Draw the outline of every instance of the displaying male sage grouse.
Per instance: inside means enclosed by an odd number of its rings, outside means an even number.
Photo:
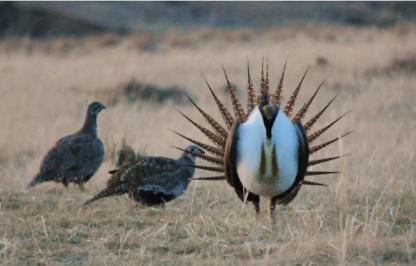
[[[136,201],[148,206],[156,205],[160,205],[170,201],[176,198],[185,192],[193,175],[195,170],[194,166],[196,157],[204,153],[204,151],[195,145],[191,145],[185,149],[181,157],[175,160],[170,158],[160,157],[145,157],[134,163],[109,172],[112,176],[107,183],[107,187],[94,197],[84,203],[84,206],[102,198],[129,193],[130,197]]]
[[[83,185],[93,176],[102,164],[104,156],[104,145],[97,136],[97,115],[106,107],[98,102],[93,102],[88,107],[84,124],[79,131],[71,135],[66,136],[57,141],[55,145],[46,155],[42,161],[39,172],[28,185],[29,188],[44,182],[50,181],[61,182],[66,188],[70,182],[78,185],[81,190],[84,189]]]
[[[257,98],[250,75],[249,63],[247,66],[248,75],[247,106],[247,112],[243,107],[224,70],[225,77],[234,112],[234,117],[213,91],[206,79],[205,80],[210,91],[225,122],[226,128],[196,104],[192,99],[188,97],[191,102],[202,115],[212,128],[211,130],[197,123],[181,112],[181,114],[208,137],[214,145],[210,145],[178,133],[182,137],[206,150],[212,155],[198,155],[203,159],[218,166],[213,167],[209,166],[194,166],[198,168],[220,173],[218,176],[193,178],[196,180],[226,180],[234,189],[239,198],[244,202],[251,201],[254,205],[257,214],[260,210],[259,203],[261,197],[270,198],[270,215],[273,220],[275,204],[289,204],[298,193],[302,185],[325,185],[309,180],[305,180],[305,176],[328,174],[337,172],[317,171],[308,171],[307,167],[336,159],[340,156],[310,160],[310,155],[327,146],[350,133],[349,132],[337,138],[311,147],[310,144],[344,116],[344,114],[324,127],[310,134],[307,134],[318,119],[333,101],[335,97],[320,111],[305,123],[303,119],[310,105],[323,84],[322,82],[308,101],[293,115],[294,105],[307,71],[305,72],[286,105],[282,107],[282,90],[286,64],[285,65],[276,89],[270,93],[269,84],[268,65],[267,63],[265,76],[262,62],[260,94]]]

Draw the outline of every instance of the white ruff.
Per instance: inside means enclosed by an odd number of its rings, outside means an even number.
[[[299,142],[295,126],[281,109],[278,114],[272,127],[272,135],[271,142],[267,144],[266,131],[260,111],[257,106],[250,115],[247,121],[240,125],[238,132],[237,155],[237,172],[244,187],[249,191],[261,196],[268,197],[276,196],[285,191],[294,183],[298,169],[298,152]],[[266,169],[264,176],[259,175],[261,156],[261,152],[263,144],[265,149]],[[275,176],[272,175],[272,160],[277,160],[278,174]],[[272,158],[272,152],[273,144],[276,148],[276,158]]]

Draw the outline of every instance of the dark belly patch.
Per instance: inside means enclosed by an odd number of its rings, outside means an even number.
[[[171,194],[167,194],[159,191],[141,190],[139,190],[133,195],[133,199],[145,205],[150,205],[148,206],[154,205],[158,205],[163,204],[172,200],[176,197],[175,196]]]

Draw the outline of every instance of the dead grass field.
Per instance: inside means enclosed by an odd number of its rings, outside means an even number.
[[[223,33],[200,42],[190,35],[181,45],[161,44],[162,48],[154,51],[128,45],[132,40],[119,40],[108,45],[95,44],[75,48],[67,52],[34,48],[1,46],[0,59],[0,263],[6,265],[80,264],[101,265],[242,265],[311,264],[372,265],[414,265],[416,261],[416,181],[415,168],[416,132],[416,27],[412,25],[388,29],[335,27],[299,29],[295,27],[260,33],[243,31],[246,38],[223,39]],[[219,118],[200,73],[205,74],[215,88],[222,93],[224,82],[221,64],[228,70],[230,79],[239,87],[243,96],[246,88],[246,59],[248,55],[255,80],[258,86],[261,57],[268,56],[271,65],[272,85],[276,84],[284,62],[288,58],[287,78],[285,84],[286,99],[307,66],[312,66],[297,106],[307,98],[321,81],[328,81],[310,111],[315,113],[337,92],[342,93],[320,122],[321,126],[348,110],[352,111],[345,120],[325,134],[327,139],[352,129],[353,135],[322,151],[321,155],[351,153],[342,160],[325,164],[327,170],[341,170],[343,174],[314,178],[329,184],[329,188],[305,187],[289,207],[278,209],[276,230],[272,230],[264,203],[261,218],[255,221],[252,207],[243,205],[225,182],[193,183],[185,195],[161,208],[145,208],[123,197],[104,199],[84,210],[80,210],[81,203],[103,187],[113,166],[111,155],[124,137],[132,146],[148,154],[178,156],[178,152],[168,146],[187,144],[167,129],[181,129],[191,135],[202,136],[174,111],[173,104],[160,105],[141,102],[135,104],[119,103],[105,110],[99,117],[99,134],[107,148],[107,159],[99,171],[86,186],[84,194],[72,186],[67,190],[56,184],[46,184],[27,191],[25,186],[37,171],[42,156],[60,136],[76,131],[81,125],[87,104],[93,100],[96,92],[115,87],[133,78],[158,85],[176,85],[186,87],[199,103]],[[188,105],[178,107],[202,122],[201,117]]]

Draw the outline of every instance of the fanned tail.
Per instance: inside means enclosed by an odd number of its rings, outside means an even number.
[[[188,167],[192,167],[198,169],[206,170],[209,171],[222,173],[224,172],[224,168],[222,167],[214,167],[202,165],[188,165]]]
[[[197,153],[197,157],[199,157],[199,158],[212,163],[218,165],[223,165],[223,159],[220,157],[209,156],[209,155],[199,153],[198,155]],[[188,152],[184,149],[179,147],[173,146],[172,147],[179,150],[180,150],[184,152]]]
[[[176,111],[180,113],[183,117],[191,123],[197,128],[208,138],[217,145],[221,147],[225,146],[225,139],[220,135],[218,135],[206,128],[202,126],[193,120],[182,112],[180,110],[176,109]]]
[[[248,58],[247,61],[247,67],[248,79],[247,98],[247,114],[250,114],[251,112],[254,108],[256,104],[256,95],[251,78],[249,62]]]
[[[192,178],[189,180],[193,180],[208,181],[213,181],[226,180],[226,177],[222,175],[221,176],[217,176],[203,177],[198,177]]]
[[[330,157],[324,158],[313,160],[308,162],[308,167],[310,166],[319,164],[327,162],[338,159],[347,155],[346,153],[346,155],[342,155]]]
[[[340,116],[335,120],[329,124],[322,128],[312,134],[308,136],[308,140],[310,144],[312,142],[322,134],[336,123],[346,115],[350,112],[346,112]]]
[[[174,133],[183,138],[199,146],[205,150],[217,156],[218,156],[222,157],[223,155],[224,154],[222,149],[206,144],[188,137],[176,131],[172,130]]]
[[[291,114],[297,98],[301,87],[305,77],[309,70],[309,68],[307,68],[302,77],[299,83],[294,91],[291,96],[284,109],[284,111],[289,118],[291,117]]]
[[[307,131],[312,128],[312,127],[314,124],[319,118],[326,110],[330,105],[336,98],[338,95],[338,94],[334,96],[324,108],[320,111],[308,121],[304,124],[304,127],[306,131]]]
[[[295,122],[301,121],[304,116],[306,113],[310,105],[313,101],[320,89],[324,84],[325,82],[324,80],[318,87],[314,93],[308,101],[307,101],[296,115],[294,119],[292,120]]]
[[[222,116],[226,124],[228,129],[230,129],[234,122],[235,121],[230,112],[225,106],[219,99],[215,93],[212,89],[209,83],[205,77],[204,78],[206,83],[213,97]]]
[[[264,75],[264,57],[262,60],[261,76],[260,91],[260,95],[258,100],[258,104],[261,105],[268,105],[269,103],[269,93],[268,74],[268,61],[267,63],[266,78]]]
[[[225,76],[227,85],[227,89],[229,93],[231,99],[234,112],[235,116],[238,121],[243,122],[245,121],[247,116],[243,108],[240,100],[236,93],[234,86],[233,88],[228,78],[225,68],[223,66],[223,71]]]
[[[272,98],[272,103],[278,106],[281,106],[282,96],[283,85],[284,77],[286,69],[287,61],[285,61],[285,62],[281,76],[279,82],[277,86],[274,94]]]
[[[303,180],[302,183],[302,185],[318,186],[328,186],[328,185],[321,183],[307,180]]]
[[[342,138],[347,136],[353,132],[351,131],[348,132],[344,134],[339,137],[335,138],[331,140],[318,145],[314,146],[309,149],[309,154],[310,154],[314,153],[339,140]]]
[[[222,126],[213,118],[203,110],[195,103],[190,96],[186,95],[186,96],[189,100],[194,106],[201,114],[216,132],[220,134],[222,137],[227,138],[228,134],[228,131]]]

